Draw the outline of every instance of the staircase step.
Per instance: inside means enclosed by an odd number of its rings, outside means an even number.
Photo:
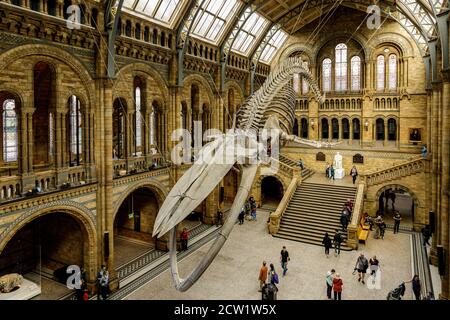
[[[317,240],[302,236],[295,236],[288,234],[283,234],[279,232],[278,234],[272,235],[275,237],[298,242],[306,243],[323,247],[321,241],[317,241]],[[341,245],[341,250],[344,251],[351,251],[352,249],[345,244],[345,242],[344,241]]]
[[[331,185],[303,182],[297,188],[282,217],[279,230],[275,237],[296,241],[322,246],[322,240],[326,231],[332,238],[336,229],[341,230],[340,216],[344,204],[347,199],[354,199],[356,194],[356,187]],[[351,250],[351,248],[346,246],[344,241],[342,248],[344,250]]]

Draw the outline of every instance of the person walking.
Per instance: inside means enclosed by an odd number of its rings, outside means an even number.
[[[270,283],[276,287],[276,283],[277,285],[279,282],[278,274],[276,273],[275,268],[272,262],[270,265],[269,271],[269,275]]]
[[[99,289],[98,300],[103,299],[101,300],[106,300],[109,292],[109,273],[105,265],[102,265],[101,270],[98,272],[97,277],[98,287]]]
[[[304,169],[304,165],[302,159],[300,159],[298,163],[298,165],[301,169],[302,171]]]
[[[431,232],[430,227],[431,226],[427,225],[423,227],[421,231],[423,238],[423,246],[427,246],[426,245],[430,246],[430,245],[429,241],[432,233]]]
[[[422,157],[425,159],[427,156],[427,151],[428,153],[426,145],[423,145],[422,149],[421,150]]]
[[[364,282],[366,272],[369,266],[369,264],[367,258],[363,255],[365,254],[361,253],[356,262],[355,269],[356,270],[358,271],[358,282],[363,282],[361,283],[365,284],[365,280]]]
[[[379,267],[379,260],[375,257],[377,256],[373,256],[373,257],[369,259],[370,270],[370,274],[371,276],[375,276],[377,271],[378,271]]]
[[[329,257],[329,251],[332,246],[332,241],[327,232],[326,232],[323,238],[322,243],[324,246],[325,250],[325,254],[328,259]]]
[[[334,269],[331,269],[331,271],[328,271],[326,277],[327,293],[327,297],[330,301],[332,298],[333,280],[334,279],[335,271]]]
[[[336,231],[333,239],[335,251],[335,256],[339,255],[340,253],[340,249],[342,241],[342,236],[338,229],[334,230]]]
[[[342,298],[343,282],[341,278],[339,273],[336,273],[334,278],[333,279],[333,286],[334,296],[334,300],[341,300]]]
[[[251,212],[251,217],[252,221],[257,221],[256,216],[257,218],[257,213],[256,206],[254,207],[252,207]]]
[[[356,166],[353,166],[350,172],[351,177],[352,175],[353,184],[355,184],[358,174],[358,172],[356,168]]]
[[[342,210],[344,211],[341,214],[340,220],[342,227],[343,231],[345,232],[349,223],[349,215],[346,210]]]
[[[280,254],[280,258],[281,266],[283,270],[283,277],[285,276],[288,270],[287,266],[290,259],[288,251],[287,251],[285,246],[283,246],[283,247]]]
[[[239,222],[239,225],[242,225],[244,222],[245,215],[245,211],[243,208],[239,214],[238,218]]]
[[[327,179],[330,178],[330,166],[328,163],[325,171],[326,177]]]
[[[188,232],[187,228],[184,228],[181,234],[182,250],[187,250],[188,248],[189,230]]]
[[[416,300],[421,300],[421,282],[418,275],[416,273],[413,278],[409,281],[404,282],[407,283],[411,282],[412,284],[412,290],[414,294]]]
[[[260,268],[259,277],[258,279],[260,283],[260,288],[259,292],[262,292],[262,289],[266,282],[268,274],[268,269],[266,265],[266,261],[263,261],[262,267]]]
[[[393,232],[394,234],[399,233],[400,221],[401,223],[402,218],[399,212],[400,211],[395,211],[394,218],[393,216],[394,220],[394,230]]]
[[[223,225],[223,212],[219,209],[217,212],[217,226]]]
[[[334,165],[331,165],[330,170],[330,180],[331,178],[334,182],[335,178],[335,170],[333,166]]]

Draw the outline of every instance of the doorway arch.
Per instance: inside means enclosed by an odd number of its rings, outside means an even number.
[[[264,206],[277,207],[279,203],[283,197],[284,193],[284,188],[282,183],[277,177],[271,176],[265,176],[261,181],[261,205]]]

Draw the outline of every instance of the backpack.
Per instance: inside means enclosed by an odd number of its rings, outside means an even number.
[[[274,272],[272,279],[275,284],[279,284],[279,281],[278,274]]]

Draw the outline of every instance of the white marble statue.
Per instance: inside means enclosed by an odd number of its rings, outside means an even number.
[[[345,170],[343,169],[342,160],[342,156],[338,151],[334,158],[335,177],[335,179],[342,179],[345,175]]]
[[[335,169],[342,169],[342,157],[338,151],[334,158],[334,165]]]

